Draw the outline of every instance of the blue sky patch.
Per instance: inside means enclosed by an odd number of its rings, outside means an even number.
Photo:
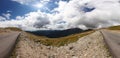
[[[30,12],[37,11],[37,10],[41,10],[42,12],[51,13],[53,12],[49,12],[52,10],[57,7],[59,6],[55,3],[60,1],[58,0],[52,0],[49,2],[44,6],[42,7],[44,8],[39,9],[41,8],[36,8],[29,4],[28,5],[22,4],[19,3],[11,0],[0,0],[0,16],[2,16],[4,12],[5,14],[9,12],[6,11],[12,11],[8,13],[12,14],[11,15],[11,17],[9,18],[14,19],[17,17],[15,16],[22,16]],[[61,0],[64,1],[68,2],[70,0]],[[34,1],[33,3],[35,3]],[[37,1],[38,0],[36,0],[36,1]]]

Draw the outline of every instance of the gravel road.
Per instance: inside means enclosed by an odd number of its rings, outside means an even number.
[[[108,30],[105,30],[101,31],[103,34],[105,41],[109,48],[114,57],[115,58],[120,58],[120,33],[116,32],[112,32]]]
[[[0,34],[0,58],[8,58],[9,57],[12,50],[15,44],[17,38],[20,33],[18,32],[12,32],[8,33]]]

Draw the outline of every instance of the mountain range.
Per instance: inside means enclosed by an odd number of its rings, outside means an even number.
[[[30,31],[25,31],[39,36],[45,36],[50,38],[54,38],[63,37],[74,34],[79,33],[85,32],[90,30],[92,29],[84,30],[83,30],[79,28],[70,28],[72,29],[60,30],[44,30]]]

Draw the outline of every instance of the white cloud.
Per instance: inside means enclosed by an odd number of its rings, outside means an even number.
[[[34,2],[36,0],[11,0],[17,2],[21,4],[28,4]]]
[[[44,29],[65,29],[70,28],[79,27],[83,29],[92,28],[97,28],[110,26],[115,25],[119,25],[120,23],[120,10],[119,12],[120,8],[120,4],[119,0],[96,0],[98,1],[94,0],[72,0],[68,2],[62,1],[58,2],[58,7],[51,11],[53,12],[57,12],[55,13],[51,13],[53,14],[46,13],[39,11],[35,12],[31,12],[27,14],[26,15],[21,17],[22,16],[17,16],[16,18],[17,20],[8,21],[2,22],[0,22],[0,27],[16,26],[17,27],[21,28],[25,30]]]
[[[0,15],[0,21],[4,21],[9,20],[11,15],[9,10],[8,12],[7,10],[7,13],[3,13],[1,17]]]
[[[10,19],[11,14],[9,13],[5,13],[7,14],[3,13],[3,15],[6,19]]]
[[[29,5],[37,8],[40,8],[46,5],[50,0],[11,0],[21,4],[25,5]]]
[[[7,13],[11,13],[13,11],[7,10]]]
[[[70,24],[71,26],[68,27],[73,27],[77,26],[76,27],[80,25],[83,25],[89,28],[98,28],[100,26],[104,27],[112,25],[120,24],[120,18],[119,14],[120,16],[120,10],[119,12],[120,8],[120,2],[119,4],[118,0],[108,0],[110,1],[104,0],[96,0],[98,1],[94,0],[73,0],[68,3],[64,2],[63,1],[59,2],[59,7],[54,10],[60,12],[55,16],[59,15],[58,16],[62,17],[62,19]],[[83,12],[85,11],[81,9],[85,7],[89,7],[88,8],[94,7],[95,8],[93,11],[87,12]]]
[[[2,16],[0,16],[0,21],[5,21],[7,19]]]
[[[39,3],[35,4],[32,6],[39,8],[43,7],[43,4]]]
[[[21,28],[25,30],[31,30],[44,27],[45,25],[49,24],[49,20],[47,16],[47,14],[43,13],[42,13],[39,11],[35,12],[31,12],[27,14],[26,15],[21,17],[22,16],[18,16],[17,15],[16,20],[12,20],[8,21],[0,22],[0,27],[13,27],[11,26]]]

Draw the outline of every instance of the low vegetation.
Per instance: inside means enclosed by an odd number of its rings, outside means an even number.
[[[106,29],[113,30],[120,30],[120,25],[118,26],[112,26]]]
[[[13,27],[8,27],[4,29],[15,31],[23,31],[19,28]]]
[[[31,39],[32,40],[36,41],[35,42],[43,44],[49,46],[61,46],[66,45],[70,43],[76,42],[79,38],[85,36],[94,32],[95,31],[88,31],[86,32],[75,34],[70,35],[65,37],[55,38],[48,38],[44,36],[38,36],[28,33],[27,32],[27,37]]]
[[[7,32],[7,31],[2,28],[0,28],[0,33]]]

